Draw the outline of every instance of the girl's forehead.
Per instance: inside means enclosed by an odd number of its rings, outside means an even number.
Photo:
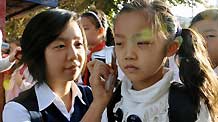
[[[151,24],[150,18],[149,20],[147,16],[147,18],[141,13],[136,12],[132,11],[134,12],[124,12],[118,15],[115,21],[114,27],[116,32],[117,28],[119,31],[119,28],[127,28],[131,30],[136,29],[138,30],[139,28],[140,30],[146,27],[148,28],[152,27],[152,22]]]
[[[192,25],[192,28],[194,28],[201,32],[209,32],[218,31],[218,21],[210,20],[201,20],[203,21],[199,21]]]

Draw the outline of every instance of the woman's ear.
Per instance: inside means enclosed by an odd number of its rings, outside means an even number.
[[[179,47],[179,42],[178,41],[175,41],[171,42],[168,46],[167,53],[167,57],[169,57],[173,55],[178,51]]]

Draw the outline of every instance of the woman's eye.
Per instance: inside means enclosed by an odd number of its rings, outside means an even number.
[[[59,45],[54,48],[57,48],[61,49],[65,47],[65,45]]]
[[[75,44],[76,47],[80,47],[83,46],[83,43],[79,43],[81,42]]]

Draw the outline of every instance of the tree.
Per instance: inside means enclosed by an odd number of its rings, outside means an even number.
[[[61,8],[74,11],[81,13],[85,11],[86,10],[93,8],[94,5],[96,8],[104,11],[107,16],[108,14],[108,18],[110,21],[119,10],[119,7],[121,7],[121,4],[125,3],[132,0],[59,0],[59,8]],[[6,30],[7,38],[6,38],[8,41],[17,40],[21,37],[24,27],[31,17],[35,15],[42,10],[40,8],[40,10],[30,13],[26,14],[19,18],[13,18],[9,19],[6,23]],[[205,3],[205,0],[163,0],[161,1],[167,2],[173,5],[183,4],[187,4],[191,6],[194,5],[196,4],[194,3]]]

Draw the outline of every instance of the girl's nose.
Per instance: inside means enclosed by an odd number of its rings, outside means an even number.
[[[136,52],[135,54],[136,49],[132,44],[131,45],[127,45],[127,48],[125,50],[125,54],[124,57],[125,55],[125,60],[131,60],[136,59]]]

